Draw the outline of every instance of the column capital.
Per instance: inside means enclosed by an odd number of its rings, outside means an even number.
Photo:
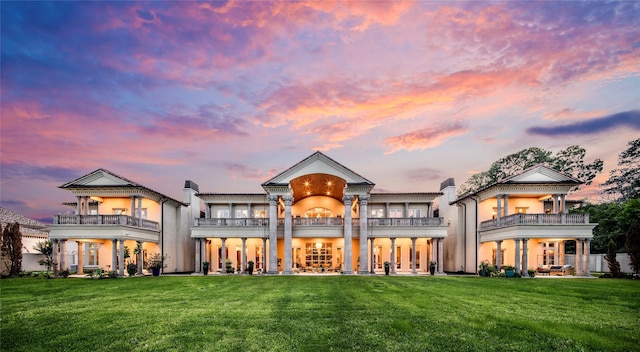
[[[270,205],[275,206],[277,203],[279,197],[276,195],[269,194],[268,196],[268,200]]]
[[[293,202],[294,198],[292,195],[285,195],[281,198],[283,198],[285,205],[286,206],[291,206]]]
[[[345,205],[351,205],[354,197],[353,195],[343,195],[343,201]]]
[[[361,194],[363,195],[358,195],[358,198],[361,205],[367,205],[369,198],[370,200],[370,195],[368,194]]]

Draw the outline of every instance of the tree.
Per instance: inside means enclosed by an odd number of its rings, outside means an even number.
[[[590,222],[599,224],[593,229],[593,238],[591,242],[591,253],[606,253],[609,241],[613,240],[616,244],[617,249],[624,248],[625,232],[621,226],[620,215],[623,209],[622,204],[612,203],[593,204],[587,203],[579,207],[571,209],[569,213],[576,214],[589,214],[589,218]]]
[[[607,260],[610,273],[612,277],[617,278],[622,276],[621,268],[619,263],[616,258],[617,252],[617,246],[614,241],[611,240],[608,245],[607,253],[604,258]]]
[[[8,223],[2,231],[2,241],[0,245],[0,250],[5,261],[9,276],[17,275],[22,269],[22,235],[20,232],[20,225],[16,222],[14,223]]]
[[[44,255],[45,255],[45,259],[38,261],[39,264],[47,267],[47,271],[52,271],[51,270],[55,265],[53,247],[52,240],[47,240],[45,241],[41,241],[36,244],[33,249],[39,252]]]
[[[591,184],[593,180],[603,169],[603,160],[597,159],[588,165],[583,161],[586,154],[586,150],[579,146],[571,146],[566,149],[558,151],[555,156],[549,151],[536,147],[527,148],[502,158],[494,162],[488,170],[474,175],[461,185],[458,194],[462,195],[474,192],[484,187],[521,172],[533,166],[541,164],[573,177],[582,181],[587,185]]]
[[[628,142],[628,148],[618,155],[618,168],[611,171],[609,179],[603,184],[605,193],[615,196],[617,201],[621,203],[634,198],[640,198],[640,138]]]
[[[626,247],[627,247],[632,269],[635,274],[640,274],[640,226],[638,222],[639,221],[635,221],[630,228],[627,233],[626,242]]]

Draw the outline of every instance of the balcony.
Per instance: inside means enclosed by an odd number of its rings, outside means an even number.
[[[375,227],[421,227],[444,226],[443,218],[368,218],[367,222],[368,226]],[[197,218],[195,221],[195,226],[202,227],[269,227],[269,218]],[[296,217],[292,219],[292,227],[334,226],[339,227],[344,226],[344,218],[338,217],[331,217],[309,218]],[[351,220],[353,226],[360,226],[360,220],[358,217]],[[284,226],[284,219],[280,217],[277,221],[278,228]]]
[[[514,214],[505,217],[484,221],[480,225],[480,231],[485,231],[513,226],[522,225],[578,225],[589,224],[589,218],[588,214]]]
[[[155,231],[159,231],[159,224],[160,223],[144,219],[133,218],[126,215],[55,215],[53,221],[53,225],[96,225],[98,226],[119,225],[136,227]]]

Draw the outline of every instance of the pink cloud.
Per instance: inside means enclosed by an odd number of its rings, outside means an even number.
[[[456,136],[463,135],[467,132],[468,128],[465,122],[457,121],[452,123],[446,123],[421,129],[400,135],[386,138],[385,143],[390,149],[384,154],[391,154],[404,149],[408,151],[418,150],[422,150],[435,147],[441,145],[448,139]]]

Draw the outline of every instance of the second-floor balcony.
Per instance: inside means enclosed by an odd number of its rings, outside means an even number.
[[[92,225],[101,226],[116,225],[137,227],[157,231],[159,231],[159,223],[145,219],[133,218],[131,216],[123,215],[55,215],[53,221],[53,225]]]
[[[373,227],[421,227],[444,226],[444,222],[443,218],[368,218],[367,221],[368,226]],[[194,226],[215,227],[269,227],[269,218],[197,218]],[[292,227],[315,226],[319,226],[340,227],[344,226],[344,218],[338,217],[326,217],[310,218],[296,217],[292,219]],[[358,217],[351,220],[352,226],[360,226],[360,220]],[[277,221],[278,227],[284,226],[284,219],[280,217]]]
[[[588,214],[514,214],[503,217],[489,220],[481,222],[480,227],[480,231],[486,231],[501,228],[520,225],[562,225],[566,224],[570,225],[585,224],[589,224],[589,218]]]

